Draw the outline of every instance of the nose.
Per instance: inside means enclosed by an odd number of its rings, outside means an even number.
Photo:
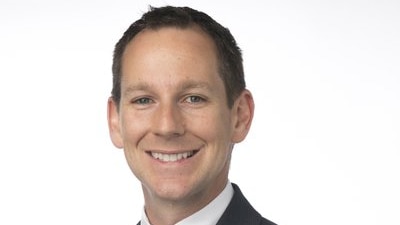
[[[154,134],[159,136],[170,137],[179,136],[183,134],[184,132],[184,123],[182,115],[178,107],[174,104],[161,104],[158,108],[156,113],[154,114],[153,121],[153,126],[152,124]]]

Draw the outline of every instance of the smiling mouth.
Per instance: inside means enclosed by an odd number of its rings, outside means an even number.
[[[194,150],[192,151],[185,152],[179,153],[170,154],[155,152],[151,152],[150,155],[155,159],[159,160],[163,162],[175,162],[181,160],[190,158],[194,156],[198,151]]]

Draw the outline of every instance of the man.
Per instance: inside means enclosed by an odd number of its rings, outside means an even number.
[[[247,134],[253,117],[254,107],[252,95],[245,87],[241,53],[228,29],[223,27],[206,14],[186,7],[169,7],[152,8],[128,28],[115,47],[113,63],[113,90],[108,102],[108,121],[111,139],[116,147],[123,148],[129,166],[142,185],[145,203],[141,224],[163,225],[180,224],[268,224],[274,224],[265,219],[251,207],[236,185],[229,182],[228,175],[232,151],[234,144],[242,141]]]

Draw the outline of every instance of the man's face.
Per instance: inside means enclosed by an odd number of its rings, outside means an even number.
[[[110,99],[108,107],[108,114],[111,138],[116,147],[123,148],[128,163],[132,171],[142,183],[146,202],[151,201],[153,198],[191,203],[200,199],[207,202],[214,198],[224,187],[227,181],[230,160],[233,144],[244,139],[247,133],[250,122],[243,125],[243,111],[251,122],[252,113],[252,101],[250,93],[246,91],[236,101],[232,108],[228,108],[224,85],[218,73],[218,63],[215,46],[212,40],[198,28],[179,29],[175,28],[162,28],[158,30],[145,30],[138,34],[126,48],[122,63],[121,98],[118,111],[114,102]]]

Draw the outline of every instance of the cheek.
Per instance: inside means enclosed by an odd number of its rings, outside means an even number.
[[[202,123],[197,125],[199,127],[198,131],[201,132],[201,138],[207,143],[207,147],[205,153],[204,163],[204,167],[210,177],[214,177],[223,173],[224,169],[229,168],[230,158],[232,147],[232,140],[231,142],[232,132],[230,118],[228,113],[222,113],[208,118],[210,119],[206,121],[202,121]]]
[[[144,177],[146,177],[146,169],[145,171],[146,166],[143,164],[143,160],[141,160],[139,155],[137,151],[134,150],[128,146],[128,147],[124,149],[124,152],[127,163],[129,167],[132,172],[139,180],[143,180]]]
[[[134,140],[145,130],[148,125],[146,118],[141,117],[138,115],[134,113],[130,113],[128,112],[123,115],[121,119],[122,135],[124,139],[125,142],[130,140]]]
[[[121,120],[122,128],[122,134],[124,145],[124,151],[125,157],[129,166],[131,170],[138,179],[142,179],[144,171],[143,170],[144,166],[141,157],[143,157],[142,152],[138,149],[139,143],[145,133],[145,127],[147,122],[142,119],[138,118],[138,116],[132,113],[127,113],[122,116]]]
[[[216,111],[218,112],[212,111],[214,112],[205,112],[200,116],[190,118],[190,120],[187,118],[185,119],[186,123],[187,131],[191,132],[200,137],[211,144],[210,142],[217,144],[221,144],[225,142],[229,142],[232,134],[232,128],[229,113]]]

